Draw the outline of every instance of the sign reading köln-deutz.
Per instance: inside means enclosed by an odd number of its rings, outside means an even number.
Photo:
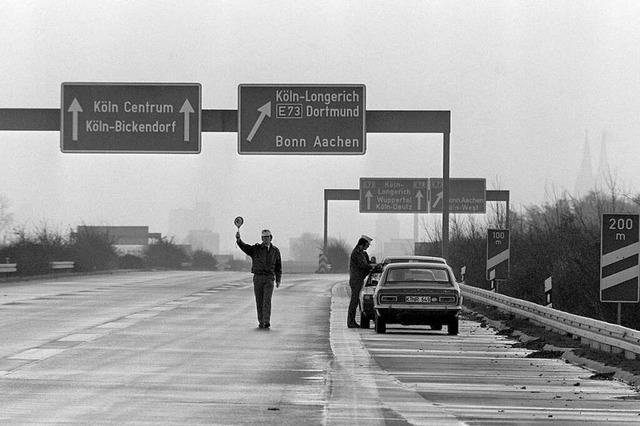
[[[364,154],[366,149],[365,106],[365,85],[265,85],[243,84],[239,86],[238,107],[238,154],[331,154],[335,155],[356,154]]]

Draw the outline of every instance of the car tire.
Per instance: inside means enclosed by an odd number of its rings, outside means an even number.
[[[378,315],[376,313],[375,318],[375,330],[376,332],[381,334],[386,332],[386,323],[384,319]]]
[[[457,317],[451,320],[448,325],[448,334],[451,335],[458,335],[459,329],[459,321]]]
[[[437,325],[432,325],[430,326],[432,330],[438,331],[442,330],[442,324],[435,324]]]
[[[370,327],[370,319],[365,313],[361,312],[360,317],[360,328],[365,329],[369,329]]]

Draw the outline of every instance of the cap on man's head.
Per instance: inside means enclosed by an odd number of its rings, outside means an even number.
[[[370,244],[372,240],[372,238],[366,235],[362,235],[361,238],[365,240]]]
[[[263,237],[267,236],[272,237],[272,235],[270,231],[271,230],[266,229],[264,230],[262,230],[261,236]]]

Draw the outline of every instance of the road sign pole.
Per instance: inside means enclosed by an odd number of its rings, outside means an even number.
[[[622,303],[619,302],[617,308],[617,324],[620,325],[621,325],[621,309]]]
[[[546,303],[546,307],[552,308],[553,307],[552,300],[552,277],[550,277],[545,280],[544,284]]]
[[[449,188],[450,166],[449,155],[450,157],[450,133],[443,133],[443,206],[442,229],[442,257],[446,259],[448,258],[449,239]]]

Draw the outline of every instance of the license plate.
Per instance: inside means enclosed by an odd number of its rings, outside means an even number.
[[[405,302],[410,303],[431,303],[433,299],[429,296],[406,296],[405,298]]]

